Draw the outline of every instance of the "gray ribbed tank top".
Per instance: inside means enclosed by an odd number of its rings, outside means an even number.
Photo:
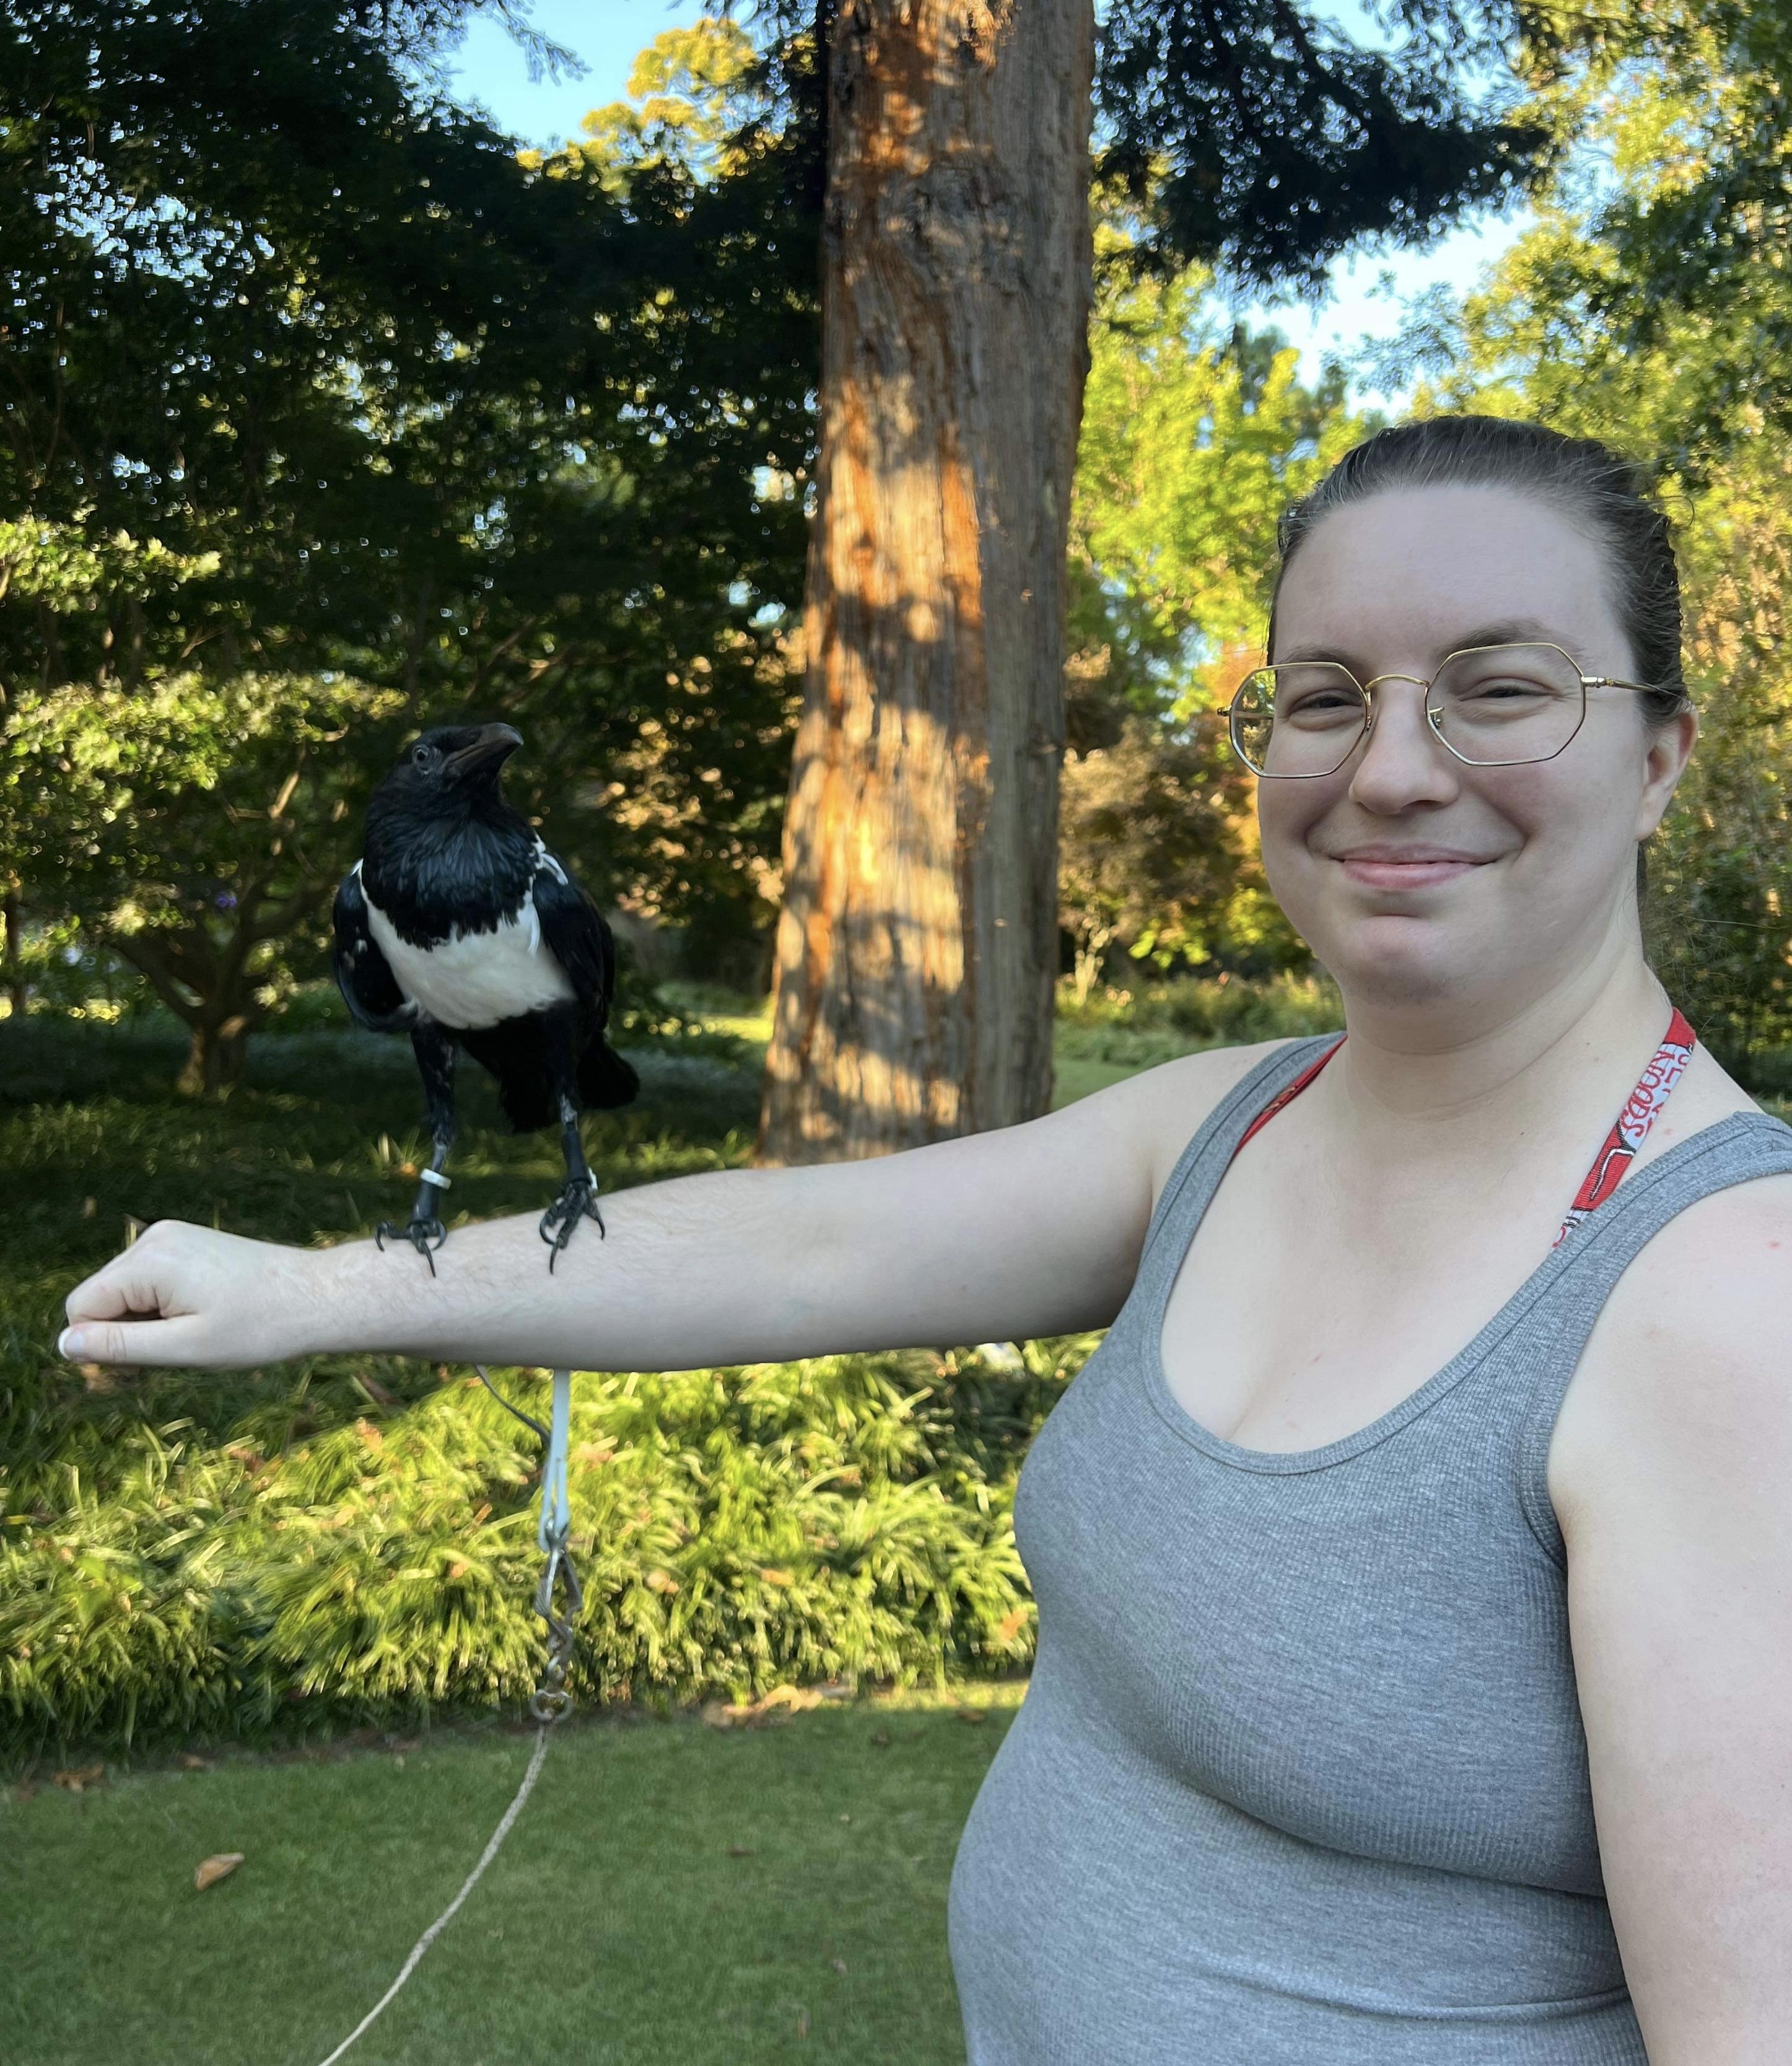
[[[1627,1264],[1671,1217],[1713,1190],[1792,1169],[1792,1128],[1759,1112],[1732,1115],[1636,1168],[1449,1364],[1369,1426],[1317,1449],[1280,1454],[1244,1448],[1200,1428],[1170,1393],[1158,1354],[1161,1322],[1183,1255],[1250,1119],[1335,1035],[1275,1051],[1225,1096],[1185,1148],[1159,1201],[1127,1304],[1038,1436],[1018,1482],[1015,1532],[1039,1608],[1038,1659],[1027,1699],[984,1781],[963,1834],[951,1886],[949,1932],[972,2066],[1647,2066],[1604,1896],[1569,1641],[1565,1553],[1543,1475],[1559,1404],[1602,1304]]]

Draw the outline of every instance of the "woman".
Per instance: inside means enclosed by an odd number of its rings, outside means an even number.
[[[1233,742],[1257,770],[1264,867],[1283,908],[1341,987],[1349,1035],[1191,1055],[1027,1124],[864,1163],[689,1177],[616,1196],[606,1242],[572,1251],[548,1282],[530,1216],[463,1229],[427,1273],[366,1242],[301,1252],[163,1221],[71,1295],[65,1354],[132,1364],[245,1365],[331,1350],[605,1367],[674,1367],[1112,1326],[1038,1440],[1021,1478],[1016,1528],[1041,1610],[1034,1683],[972,1812],[953,1881],[952,1938],[973,2066],[1265,2066],[1765,2064],[1792,2023],[1792,1803],[1782,1751],[1792,1699],[1792,1404],[1780,1348],[1792,1299],[1792,1130],[1760,1112],[1680,1022],[1642,955],[1636,854],[1665,810],[1697,732],[1680,674],[1677,588],[1664,522],[1610,454],[1532,427],[1463,417],[1386,431],[1350,456],[1286,523],[1268,669],[1233,704]]]

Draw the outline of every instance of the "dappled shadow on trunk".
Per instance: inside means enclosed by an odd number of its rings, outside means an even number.
[[[1055,870],[1066,517],[1086,356],[1089,269],[1086,149],[1092,23],[1074,5],[1007,13],[930,3],[905,10],[868,5],[842,19],[832,59],[829,187],[825,228],[821,448],[805,628],[809,669],[787,816],[776,999],[759,1148],[763,1162],[804,1161],[868,1155],[1032,1116],[1050,1104],[1051,1003],[1057,962]]]

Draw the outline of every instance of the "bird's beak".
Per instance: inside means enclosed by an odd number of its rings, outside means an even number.
[[[448,756],[443,764],[443,772],[458,778],[490,761],[500,764],[524,743],[521,735],[509,725],[497,723],[482,727],[471,743]]]

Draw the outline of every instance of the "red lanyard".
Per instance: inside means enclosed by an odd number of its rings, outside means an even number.
[[[1680,1011],[1675,1008],[1666,1034],[1615,1122],[1573,1201],[1554,1244],[1558,1246],[1576,1226],[1613,1194],[1688,1062],[1697,1041],[1693,1029]],[[1342,1035],[1277,1095],[1256,1117],[1237,1143],[1240,1148],[1315,1080],[1345,1043]]]

